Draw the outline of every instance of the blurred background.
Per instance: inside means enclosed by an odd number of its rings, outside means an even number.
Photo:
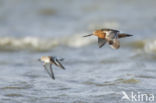
[[[45,103],[43,102],[51,103],[111,103],[122,102],[121,99],[122,96],[121,91],[136,91],[156,94],[156,47],[156,2],[155,0],[86,0],[12,0],[0,0],[0,71],[0,103]],[[134,36],[129,38],[121,39],[121,48],[118,50],[113,50],[107,45],[100,49],[98,48],[97,41],[97,37],[92,37],[84,38],[81,36],[92,33],[95,29],[108,28],[117,29],[125,33],[133,34]],[[63,63],[67,70],[64,71],[54,67],[54,72],[56,79],[55,81],[50,78],[44,70],[41,63],[36,60],[44,55],[48,55],[62,57],[66,59]]]

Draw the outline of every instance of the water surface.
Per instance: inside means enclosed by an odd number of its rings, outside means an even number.
[[[156,63],[156,38],[155,34],[156,22],[155,6],[156,2],[155,0],[136,0],[120,0],[116,1],[112,0],[107,1],[105,0],[97,0],[96,2],[92,0],[79,1],[69,0],[37,0],[0,0],[0,70],[1,68],[0,77],[0,101],[3,103],[76,103],[121,103],[122,91],[126,91],[128,93],[132,91],[137,91],[144,93],[156,94],[156,69],[155,71]],[[133,34],[133,37],[124,39],[121,40],[121,48],[118,50],[113,50],[107,45],[100,49],[97,47],[97,38],[95,37],[83,38],[82,36],[92,32],[94,29],[105,28],[119,29],[122,32]],[[47,74],[41,64],[36,60],[43,55],[52,55],[66,58],[63,63],[66,68],[65,71],[58,68],[54,67],[54,71],[56,80],[52,80]]]

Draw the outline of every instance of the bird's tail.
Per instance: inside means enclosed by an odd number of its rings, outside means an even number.
[[[134,35],[124,33],[120,33],[118,36],[118,38],[121,38],[133,36]]]

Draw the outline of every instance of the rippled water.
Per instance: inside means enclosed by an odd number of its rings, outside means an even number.
[[[121,101],[121,97],[123,96],[122,91],[129,93],[133,91],[138,91],[142,93],[154,94],[156,96],[156,38],[155,34],[156,22],[155,6],[156,2],[155,0],[136,0],[117,0],[119,1],[111,0],[108,1],[104,0],[97,0],[96,2],[92,0],[79,1],[69,0],[33,0],[0,0],[0,70],[0,102],[3,103],[76,103],[126,103],[129,101]],[[92,32],[94,29],[105,28],[103,27],[118,29],[122,32],[133,34],[134,36],[130,38],[121,39],[121,48],[118,50],[113,50],[107,45],[100,49],[97,47],[97,38],[95,37],[83,38],[82,36]],[[63,63],[66,68],[65,71],[55,67],[54,70],[56,80],[52,80],[44,70],[41,64],[36,60],[43,55],[52,55],[65,58]],[[145,100],[143,103],[147,103]]]

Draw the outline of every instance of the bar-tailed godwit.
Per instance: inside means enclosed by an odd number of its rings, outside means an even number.
[[[63,58],[61,59],[55,58],[57,57],[49,56],[43,56],[38,60],[44,63],[43,65],[45,69],[49,75],[52,79],[56,79],[55,78],[53,71],[52,65],[54,64],[56,66],[61,68],[65,70],[64,66],[62,65],[60,61],[61,61],[65,60]],[[49,64],[49,69],[47,69],[47,64]]]
[[[100,48],[106,44],[107,42],[112,48],[117,49],[120,47],[120,43],[118,39],[126,37],[134,36],[133,35],[125,33],[120,33],[120,31],[112,29],[108,29],[104,28],[105,29],[101,29],[97,30],[91,34],[83,36],[84,37],[86,37],[94,35],[98,37],[98,42],[99,48]]]

